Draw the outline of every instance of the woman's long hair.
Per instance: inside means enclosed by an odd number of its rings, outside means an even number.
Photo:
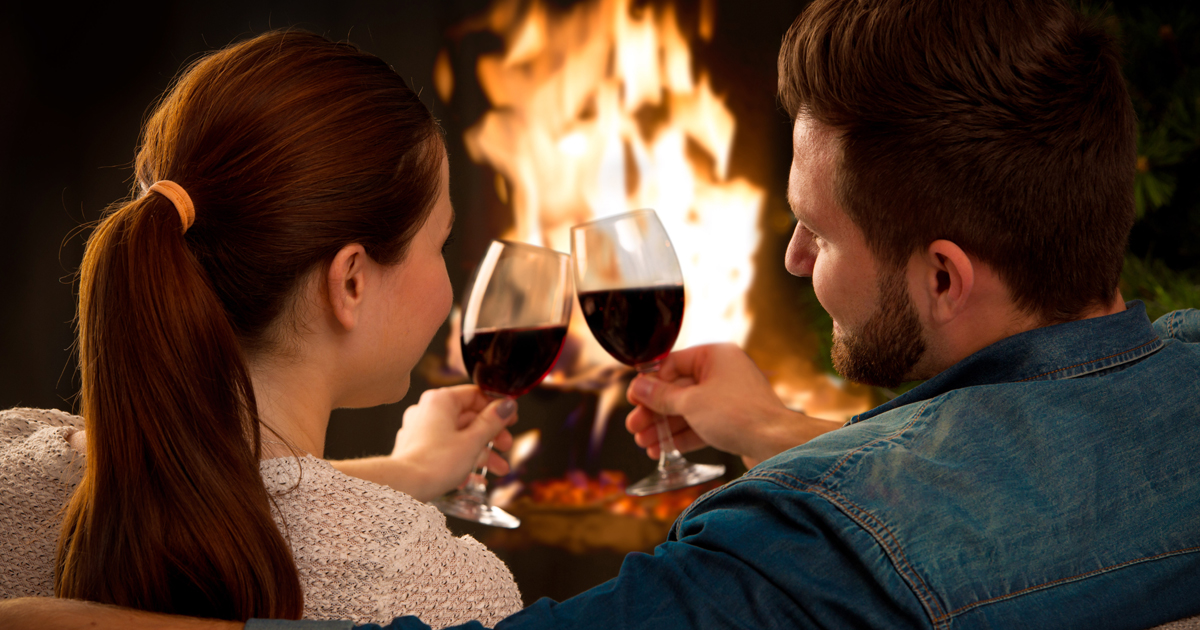
[[[243,620],[252,617],[299,618],[304,599],[291,552],[274,521],[259,470],[259,417],[245,357],[286,345],[291,308],[301,277],[328,264],[343,246],[357,242],[382,265],[399,262],[436,201],[443,151],[439,126],[414,93],[385,62],[350,45],[295,31],[268,33],[205,56],[183,73],[148,120],[136,162],[136,188],[132,200],[114,205],[91,234],[80,271],[78,343],[82,381],[81,402],[87,434],[87,470],[67,509],[56,557],[55,594],[154,611]],[[145,191],[159,179],[181,184],[195,204],[195,221],[186,232],[174,204],[161,194]]]

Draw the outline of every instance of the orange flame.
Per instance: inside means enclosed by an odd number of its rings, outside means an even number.
[[[754,321],[746,304],[755,273],[752,262],[762,236],[758,229],[764,204],[764,189],[747,179],[728,175],[737,123],[723,96],[714,92],[708,70],[697,66],[690,43],[712,41],[716,15],[715,0],[699,0],[695,27],[683,28],[671,2],[634,8],[631,0],[589,0],[566,10],[549,8],[540,0],[497,0],[485,15],[471,20],[459,32],[487,30],[503,38],[504,50],[480,57],[475,71],[492,108],[464,134],[470,158],[495,169],[496,197],[513,209],[513,228],[502,237],[569,251],[569,229],[574,224],[639,208],[655,208],[672,239],[685,277],[687,308],[676,348],[727,340],[745,347]],[[777,332],[762,337],[775,358],[767,368],[777,394],[789,407],[841,422],[871,406],[870,396],[848,391],[805,359],[778,352]],[[551,385],[605,388],[592,440],[604,435],[608,411],[624,394],[619,382],[606,382],[615,363],[588,334],[577,334],[586,327],[577,308],[569,345],[574,361],[563,361],[546,381]],[[449,57],[443,50],[434,63],[435,86],[443,100],[450,100],[455,84]],[[456,337],[449,344],[451,365],[458,352]]]
[[[529,495],[533,503],[544,506],[567,506],[578,507],[601,506],[609,513],[640,518],[650,518],[664,522],[671,522],[703,493],[719,485],[719,480],[700,485],[644,497],[629,496],[624,492],[627,482],[625,474],[619,471],[601,470],[597,478],[591,478],[577,470],[568,472],[563,478],[533,481],[529,489]]]
[[[501,178],[496,190],[514,209],[514,227],[504,237],[569,251],[569,229],[573,224],[642,207],[654,207],[671,236],[684,271],[688,305],[678,347],[714,341],[744,342],[752,324],[745,297],[753,278],[752,258],[761,238],[757,227],[765,194],[754,182],[727,176],[736,123],[723,98],[713,91],[707,71],[695,69],[687,35],[681,29],[673,5],[632,11],[629,0],[601,0],[580,4],[567,11],[552,11],[536,0],[522,12],[519,0],[500,0],[479,24],[505,38],[504,52],[483,56],[477,65],[478,79],[493,107],[466,134],[465,141],[472,160],[492,166]],[[595,342],[588,342],[576,368],[612,362]],[[440,93],[452,91],[449,64],[439,58],[435,71]],[[702,7],[698,37],[711,38],[713,8],[706,2]]]

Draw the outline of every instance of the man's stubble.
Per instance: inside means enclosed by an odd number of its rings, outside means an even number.
[[[834,368],[846,379],[864,384],[882,387],[894,387],[910,379],[914,367],[925,353],[926,345],[918,314],[906,287],[905,276],[900,270],[882,274],[878,289],[879,302],[875,311],[859,331],[851,331],[843,326],[839,335],[835,333],[831,353]]]

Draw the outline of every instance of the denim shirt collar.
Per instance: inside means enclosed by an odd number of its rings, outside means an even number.
[[[847,424],[859,422],[908,404],[933,398],[952,390],[973,386],[1015,382],[1072,378],[1101,371],[1142,358],[1160,349],[1163,345],[1146,315],[1144,304],[1140,301],[1126,302],[1126,310],[1115,314],[1038,328],[1005,338],[978,351],[918,386],[890,401],[852,418]]]

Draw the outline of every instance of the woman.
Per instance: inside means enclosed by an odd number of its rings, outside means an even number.
[[[54,594],[157,611],[221,618],[304,617],[385,621],[397,614],[417,614],[442,626],[478,618],[489,625],[520,608],[520,596],[505,565],[475,540],[450,536],[441,514],[410,496],[345,474],[320,459],[330,410],[397,402],[408,389],[410,372],[447,314],[453,298],[441,254],[453,221],[445,150],[437,123],[401,78],[382,61],[346,44],[299,32],[271,32],[200,59],[180,77],[148,120],[136,162],[136,197],[113,208],[91,235],[81,268],[78,328],[85,438],[65,427],[72,421],[46,416],[44,440],[86,442],[86,467],[66,510],[54,565]],[[466,477],[475,455],[515,417],[515,406],[489,402],[477,389],[468,386],[430,392],[406,414],[393,459],[342,463],[343,470],[432,498]]]

